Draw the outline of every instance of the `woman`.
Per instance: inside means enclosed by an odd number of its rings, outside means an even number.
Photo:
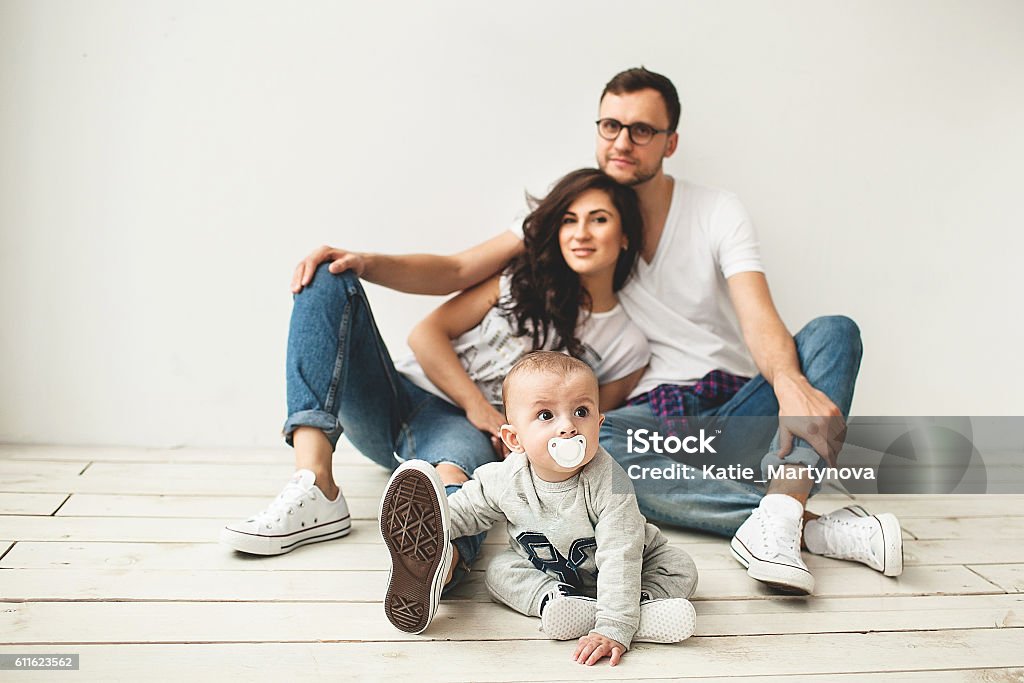
[[[408,341],[416,356],[394,365],[379,334],[357,276],[349,272],[334,277],[323,264],[309,286],[296,296],[289,331],[287,374],[289,416],[284,429],[286,441],[294,446],[297,473],[265,511],[223,530],[221,541],[239,551],[266,555],[281,554],[304,544],[346,536],[351,526],[347,505],[331,474],[332,453],[342,430],[361,453],[390,470],[401,461],[417,457],[433,464],[451,494],[480,465],[502,456],[497,430],[502,425],[500,386],[508,369],[524,354],[535,349],[564,350],[592,365],[601,385],[601,411],[620,405],[638,380],[650,356],[644,334],[626,317],[615,295],[631,274],[642,249],[642,221],[636,194],[595,169],[581,169],[564,176],[523,222],[524,250],[505,271],[447,301],[415,327]],[[479,537],[458,545],[463,569],[473,560],[479,548]]]

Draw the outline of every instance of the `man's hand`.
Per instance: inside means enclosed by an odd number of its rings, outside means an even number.
[[[509,451],[500,437],[500,428],[505,422],[504,417],[491,405],[482,400],[481,402],[470,407],[466,412],[467,419],[476,427],[490,437],[492,446],[499,459],[503,459],[508,455]]]
[[[593,632],[579,639],[578,645],[573,655],[573,659],[578,663],[590,666],[596,663],[606,656],[610,657],[610,666],[617,665],[626,649],[622,644],[597,633]]]
[[[324,262],[331,261],[329,269],[332,274],[338,274],[346,270],[353,270],[357,276],[362,276],[365,266],[364,258],[361,254],[324,245],[317,248],[298,264],[294,272],[291,284],[291,291],[297,294],[312,281],[318,266]]]
[[[794,437],[804,438],[831,468],[836,466],[838,454],[842,447],[846,434],[846,424],[841,412],[828,396],[811,385],[803,376],[797,378],[777,377],[774,386],[779,405],[779,425],[780,448],[777,455],[782,458],[792,452]]]

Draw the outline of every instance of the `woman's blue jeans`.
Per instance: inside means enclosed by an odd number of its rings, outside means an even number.
[[[294,297],[287,349],[286,371],[288,416],[283,432],[290,446],[294,430],[302,425],[321,429],[334,447],[342,433],[365,456],[391,471],[402,461],[416,458],[433,464],[452,463],[470,476],[478,466],[497,459],[488,437],[470,423],[461,409],[422,389],[397,372],[375,322],[359,278],[350,270],[334,276],[322,263],[310,284]],[[456,540],[464,570],[477,557],[484,534]]]
[[[796,438],[792,452],[784,458],[778,458],[778,404],[773,388],[759,374],[745,384],[730,400],[720,405],[708,405],[698,396],[686,395],[685,413],[693,418],[690,427],[699,425],[712,435],[716,426],[722,429],[713,442],[719,459],[753,468],[765,480],[768,465],[791,464],[820,466],[824,463],[806,441]],[[729,536],[747,519],[765,493],[762,486],[730,479],[703,478],[703,469],[698,466],[692,479],[633,481],[641,512],[651,520]],[[811,385],[828,395],[844,416],[848,417],[862,354],[862,347],[859,329],[851,319],[843,316],[828,316],[812,320],[795,337],[800,366]],[[648,468],[670,468],[677,462],[671,455],[629,452],[629,435],[640,429],[664,433],[665,423],[653,415],[649,403],[610,410],[600,432],[600,442],[627,472],[632,465]],[[691,463],[700,456],[688,458]]]

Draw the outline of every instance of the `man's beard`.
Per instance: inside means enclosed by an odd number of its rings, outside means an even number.
[[[638,173],[634,178],[624,184],[629,187],[635,187],[648,181],[656,177],[661,168],[660,163],[659,166],[649,173],[643,174]]]
[[[660,162],[654,169],[646,173],[641,173],[638,169],[634,177],[618,182],[622,185],[629,187],[635,187],[648,181],[657,176],[662,167]],[[606,156],[605,163],[601,170],[607,173],[610,162]]]

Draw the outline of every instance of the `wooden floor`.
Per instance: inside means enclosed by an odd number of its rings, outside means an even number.
[[[858,497],[866,507],[897,513],[904,529],[906,569],[901,579],[889,579],[861,565],[807,556],[818,585],[814,599],[777,597],[749,578],[730,556],[726,540],[668,528],[665,533],[694,557],[700,571],[697,636],[677,646],[636,644],[618,667],[582,667],[569,660],[573,644],[546,640],[535,621],[490,602],[478,571],[442,607],[426,635],[411,637],[387,623],[380,604],[386,579],[387,555],[373,520],[386,473],[347,450],[339,455],[336,470],[356,520],[348,538],[302,548],[282,557],[259,559],[235,554],[215,542],[223,523],[262,510],[292,472],[288,450],[206,451],[8,446],[0,448],[0,653],[81,653],[79,672],[0,673],[0,680],[279,680],[563,680],[749,677],[761,680],[1024,680],[1024,496]],[[833,494],[815,498],[811,509],[821,512],[849,503],[849,497]],[[485,555],[500,550],[503,534],[491,532]]]

